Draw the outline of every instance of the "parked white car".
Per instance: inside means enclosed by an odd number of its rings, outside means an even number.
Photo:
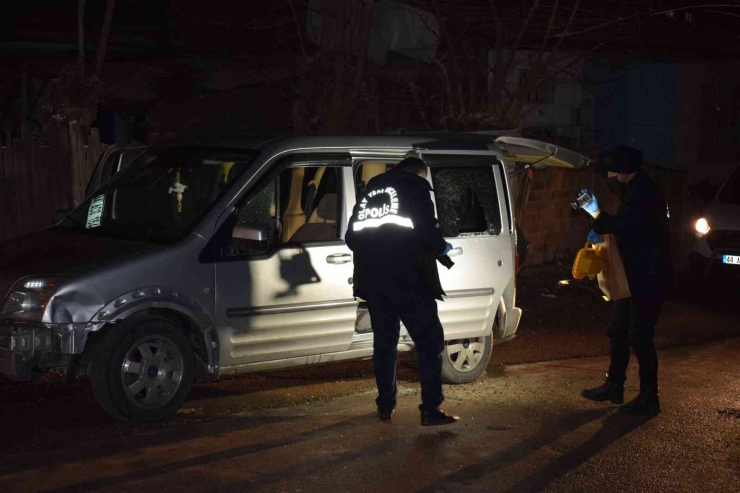
[[[714,198],[706,208],[703,215],[694,223],[694,231],[696,236],[690,258],[694,274],[704,279],[715,276],[728,274],[732,276],[740,276],[740,165],[722,185]]]
[[[438,308],[448,346],[444,355],[444,376],[449,383],[471,382],[484,371],[491,357],[493,342],[513,338],[522,313],[516,306],[516,245],[515,222],[503,164],[506,156],[538,166],[584,167],[589,159],[556,146],[522,138],[475,135],[408,135],[404,136],[298,136],[279,138],[245,138],[210,146],[128,149],[125,156],[111,152],[98,166],[87,200],[51,229],[0,244],[0,294],[5,301],[0,312],[0,373],[16,380],[30,379],[33,368],[80,368],[90,374],[96,398],[109,413],[121,419],[158,420],[175,412],[186,400],[194,380],[371,357],[373,336],[362,302],[352,296],[352,253],[343,240],[358,188],[411,153],[422,158],[430,168],[429,176],[442,232],[454,248],[449,254],[456,264],[451,270],[441,269],[441,282],[448,295]],[[409,351],[414,344],[403,329],[398,350]]]

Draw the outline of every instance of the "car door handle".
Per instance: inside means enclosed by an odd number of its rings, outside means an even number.
[[[463,248],[461,247],[454,247],[448,252],[448,256],[452,257],[457,256],[459,256],[463,254]]]
[[[352,261],[352,254],[333,254],[326,257],[326,261],[330,264],[344,264],[348,263]]]

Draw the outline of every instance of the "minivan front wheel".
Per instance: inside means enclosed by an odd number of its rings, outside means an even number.
[[[112,328],[96,350],[91,363],[91,377],[96,398],[108,413],[121,420],[148,421],[163,419],[175,413],[185,401],[192,387],[194,377],[195,361],[192,349],[187,339],[170,319],[146,315],[136,317]]]
[[[445,348],[442,354],[442,376],[445,383],[455,384],[470,383],[479,377],[485,370],[490,360],[492,353],[493,339],[491,335],[481,337],[451,340],[445,342]]]

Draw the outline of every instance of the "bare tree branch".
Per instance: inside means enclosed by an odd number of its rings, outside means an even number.
[[[361,23],[360,36],[358,44],[358,53],[355,66],[355,76],[350,97],[352,102],[356,99],[361,89],[364,79],[368,51],[369,39],[371,34],[373,17],[373,10],[375,6],[375,0],[364,0],[362,7],[365,11],[358,14],[361,15]]]
[[[404,84],[400,81],[397,82],[408,91],[411,95],[414,101],[415,106],[419,114],[424,126],[425,130],[432,131],[432,128],[430,124],[426,113],[419,97],[418,92],[418,87],[412,82],[407,82]]]
[[[617,18],[613,20],[604,22],[599,24],[580,31],[574,32],[565,32],[561,34],[553,36],[555,38],[566,38],[575,36],[579,36],[591,32],[603,29],[603,28],[618,24],[636,18],[638,14],[636,13],[631,15]]]
[[[498,14],[498,10],[496,6],[496,0],[489,0],[489,4],[493,15],[494,21],[494,26],[496,38],[496,46],[499,47],[499,46],[503,47],[504,40],[503,37],[503,29],[502,25],[501,20]]]
[[[550,31],[554,23],[554,10],[558,7],[556,2],[542,46],[543,47],[535,59],[536,63],[531,68],[529,76],[521,95],[517,100],[512,100],[512,102],[506,110],[504,114],[507,118],[521,118],[520,114],[530,95],[534,91],[542,84],[550,79],[542,79],[543,74],[547,73],[557,54],[562,44],[564,38],[560,38],[550,52],[547,57],[544,57],[544,48],[550,37]],[[567,33],[575,18],[580,6],[580,0],[577,0],[572,10],[565,28]]]
[[[543,52],[544,53],[551,36],[559,6],[559,0],[556,0],[554,4],[552,9],[550,18],[548,22],[548,26],[543,39],[538,57],[539,58]]]
[[[567,24],[564,31],[568,33],[575,19],[576,15],[579,10],[580,4],[580,0],[576,0],[576,2],[572,10]],[[549,57],[548,58],[548,62],[559,50],[565,37],[560,37],[556,43]]]
[[[292,107],[293,101],[283,90],[279,88],[258,64],[251,59],[249,55],[236,40],[229,29],[224,29],[228,37],[237,48],[244,55],[244,59],[256,70],[261,74],[270,87]],[[283,121],[290,126],[292,126],[288,119],[278,112],[278,114]]]
[[[302,29],[299,23],[295,9],[293,5],[293,0],[288,0],[294,22],[299,39],[301,51],[305,62],[306,55],[306,51]]]
[[[450,53],[451,60],[453,71],[453,76],[455,80],[455,86],[457,99],[459,107],[458,111],[460,115],[466,114],[466,112],[459,61],[455,49],[455,43],[447,27],[446,21],[439,7],[439,0],[432,0],[432,4],[439,22],[442,33],[447,42],[447,48]]]
[[[436,59],[434,59],[433,62],[435,64],[440,68],[442,75],[444,89],[444,93],[447,93],[449,115],[451,116],[455,115],[452,100],[451,86],[449,76],[445,66],[443,63]]]
[[[586,51],[574,56],[565,64],[550,71],[550,73],[541,80],[540,83],[548,82],[572,67],[575,64],[585,59],[591,54],[597,51],[607,44],[606,42],[601,42]],[[629,39],[629,35],[614,41],[615,42],[623,41]]]
[[[523,37],[535,12],[539,7],[539,0],[535,0],[527,15],[526,19],[522,25],[518,35],[516,41],[512,47],[511,52],[506,62],[502,64],[502,71],[497,73],[497,74],[494,78],[494,82],[492,90],[499,91],[501,86],[505,84],[506,78],[511,71],[516,60],[516,54],[520,48]],[[494,93],[494,104],[498,103],[498,97]]]

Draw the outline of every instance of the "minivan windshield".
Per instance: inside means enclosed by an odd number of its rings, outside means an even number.
[[[719,202],[728,205],[740,205],[740,168],[739,166],[727,181],[722,190],[719,197]]]
[[[202,217],[247,168],[253,161],[257,151],[245,150],[225,150],[195,147],[182,147],[163,149],[149,148],[92,194],[57,226],[81,234],[148,242],[169,243],[177,240],[189,233]]]

